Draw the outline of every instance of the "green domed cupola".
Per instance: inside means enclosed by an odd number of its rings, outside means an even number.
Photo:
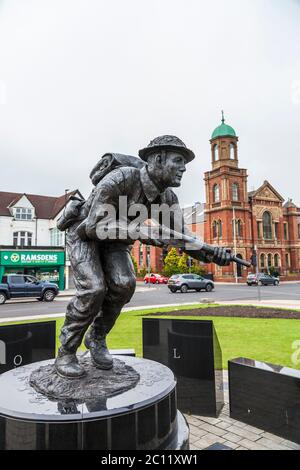
[[[234,129],[230,126],[226,124],[225,123],[224,113],[222,110],[222,124],[215,129],[212,135],[211,139],[215,139],[221,137],[236,137],[236,134]]]

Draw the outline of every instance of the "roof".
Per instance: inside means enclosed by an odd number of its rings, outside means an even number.
[[[226,124],[225,125],[225,120],[223,110],[222,112],[222,124],[217,127],[212,134],[212,135],[211,139],[215,139],[215,138],[228,136],[232,137],[236,137],[236,133],[234,129],[230,126]]]
[[[256,190],[249,192],[248,193],[248,197],[252,199],[264,197],[267,195],[264,193],[267,187],[269,189],[268,193],[271,191],[275,197],[276,196],[283,204],[284,200],[284,199],[276,190],[266,179],[263,184]],[[266,194],[269,196],[271,194]]]
[[[79,190],[74,190],[64,195],[57,197],[38,195],[24,193],[20,193],[4,192],[0,191],[0,216],[11,216],[9,208],[13,206],[24,196],[28,199],[35,209],[36,217],[40,219],[51,219],[55,218],[58,213],[62,210],[65,205],[65,200],[78,193],[82,197]]]
[[[296,204],[292,201],[293,200],[289,198],[286,202],[283,207],[288,208],[297,208]]]

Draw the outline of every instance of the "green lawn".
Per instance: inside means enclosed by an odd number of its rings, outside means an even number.
[[[227,361],[232,358],[241,356],[294,368],[300,369],[300,364],[296,365],[292,364],[291,357],[294,351],[292,348],[293,341],[300,340],[300,320],[288,319],[263,319],[241,318],[215,317],[199,317],[199,320],[204,319],[213,320],[217,332],[223,355],[223,367],[227,369]],[[158,310],[161,312],[174,311],[173,307],[148,310],[132,311],[121,314],[114,328],[108,338],[108,344],[110,348],[134,348],[138,356],[142,356],[142,316],[153,313]],[[197,305],[180,307],[180,310],[184,309],[187,310],[196,308],[207,307],[207,305]],[[63,322],[63,318],[56,319],[57,325],[57,337]],[[195,320],[198,317],[175,317]]]
[[[296,366],[292,364],[291,357],[294,351],[291,346],[295,340],[300,340],[300,320],[280,319],[263,319],[241,318],[215,317],[202,317],[198,319],[204,319],[213,320],[222,350],[223,358],[223,366],[226,370],[228,360],[240,356],[300,369],[300,364]],[[120,315],[115,327],[108,337],[108,346],[111,348],[134,348],[138,356],[142,356],[142,317],[147,314],[150,314],[158,310],[153,309],[151,310],[144,310],[127,312]],[[174,307],[167,308],[159,308],[160,312],[174,311]],[[193,309],[196,305],[180,307],[180,310],[185,309]],[[195,320],[197,317],[175,317],[179,319],[182,318]],[[57,323],[59,328],[63,320],[59,319]],[[197,308],[206,307],[206,305],[200,304]]]

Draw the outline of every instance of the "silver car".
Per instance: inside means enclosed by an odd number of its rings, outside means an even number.
[[[177,274],[170,277],[168,281],[168,287],[172,293],[176,293],[177,291],[181,291],[182,293],[186,293],[190,290],[195,290],[199,292],[204,289],[207,292],[211,292],[214,288],[214,284],[212,280],[206,279],[199,275],[195,274]]]

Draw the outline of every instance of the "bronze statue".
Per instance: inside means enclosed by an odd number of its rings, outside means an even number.
[[[78,378],[84,374],[84,369],[77,360],[76,352],[84,337],[85,346],[89,349],[93,363],[100,369],[111,369],[114,363],[106,345],[106,337],[114,325],[124,305],[129,302],[135,291],[136,281],[130,251],[134,240],[129,237],[99,239],[99,225],[104,220],[105,206],[109,205],[115,208],[118,219],[118,206],[120,197],[126,197],[128,212],[138,203],[147,209],[145,219],[149,218],[150,211],[152,204],[163,204],[177,207],[176,218],[183,218],[179,206],[177,197],[170,187],[180,187],[183,174],[186,170],[186,164],[195,158],[195,154],[176,136],[162,136],[155,139],[145,148],[139,151],[140,158],[117,154],[105,154],[92,171],[90,177],[95,187],[87,200],[74,200],[68,205],[64,214],[58,222],[58,229],[67,230],[67,246],[74,277],[76,293],[67,306],[65,322],[61,331],[61,345],[55,364],[57,373],[63,377]],[[228,265],[233,259],[230,250],[204,245],[199,239],[199,248],[192,250],[183,242],[196,239],[182,224],[183,248],[191,257],[204,262],[214,262],[222,266]],[[150,237],[140,240],[145,243],[160,246],[170,245],[170,237],[164,238],[165,229],[170,229],[169,233],[177,233],[174,229],[176,222],[174,214],[169,227],[160,225],[160,235],[156,238]],[[132,219],[129,215],[127,221]]]

